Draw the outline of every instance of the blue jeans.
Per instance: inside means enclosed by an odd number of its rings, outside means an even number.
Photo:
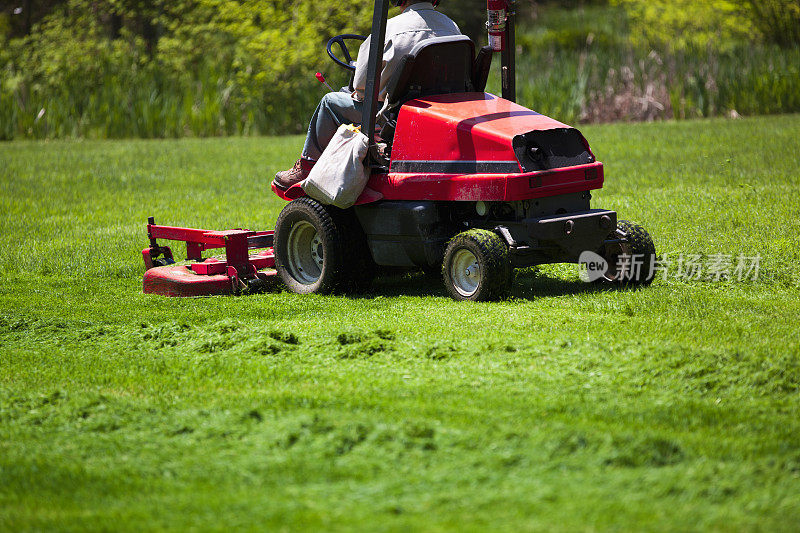
[[[344,92],[332,92],[325,95],[322,99],[311,119],[306,140],[301,157],[314,160],[318,160],[325,148],[329,143],[339,126],[343,124],[360,124],[362,117],[363,102],[358,102],[351,97],[350,93]]]

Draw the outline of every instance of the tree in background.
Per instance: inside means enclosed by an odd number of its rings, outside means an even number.
[[[691,48],[704,48],[710,45],[720,50],[741,41],[764,41],[786,46],[800,45],[800,0],[629,0],[612,0],[617,4],[624,7],[632,24],[633,41],[640,46],[654,46],[662,49],[683,50]]]
[[[785,47],[800,45],[800,0],[747,0],[744,2],[747,14],[751,19],[754,26],[766,40]]]
[[[12,0],[0,6],[0,138],[78,136],[103,137],[300,133],[324,88],[314,78],[315,71],[323,71],[333,84],[345,85],[348,77],[328,60],[323,48],[329,37],[341,33],[369,33],[373,2],[364,0]],[[552,105],[562,118],[582,116],[598,83],[609,98],[618,99],[618,87],[603,80],[630,63],[642,52],[659,51],[647,64],[664,60],[671,72],[658,75],[674,81],[682,71],[692,90],[671,90],[673,107],[698,110],[684,116],[709,116],[723,109],[794,110],[792,71],[791,50],[800,40],[800,0],[610,0],[619,7],[607,8],[608,0],[519,0],[520,95],[538,108],[544,100],[560,103]],[[486,43],[485,0],[446,0],[441,6],[480,47]],[[776,43],[789,48],[770,52],[775,68],[750,53],[747,70],[741,66],[742,50],[760,42]],[[727,83],[724,90],[751,98],[745,105],[739,97],[711,98],[722,91],[713,81],[722,78],[735,82],[747,75],[747,84]],[[728,47],[730,73],[721,73],[714,55]],[[557,27],[541,28],[541,13],[556,13],[561,22]],[[669,56],[687,58],[703,68],[681,68]],[[615,13],[600,22],[583,13]],[[566,59],[577,56],[576,71]],[[766,71],[772,81],[761,83]],[[772,70],[781,74],[776,84]],[[784,97],[775,99],[777,89]]]
[[[87,0],[66,0],[47,4],[48,12],[32,25],[29,34],[11,39],[0,55],[2,74],[0,90],[0,137],[11,137],[16,130],[35,136],[91,134],[118,136],[212,135],[238,133],[280,133],[301,131],[309,107],[319,98],[319,87],[312,73],[328,63],[322,47],[330,36],[347,31],[367,31],[372,7],[359,0],[333,0],[295,3],[284,0],[113,0],[106,2]],[[55,122],[72,124],[68,129],[52,129]],[[24,32],[15,26],[12,35]]]
[[[3,10],[0,28],[8,45],[0,54],[0,116],[4,123],[0,136],[10,138],[16,130],[35,136],[85,135],[136,136],[209,135],[239,133],[279,133],[303,131],[305,120],[322,92],[313,74],[322,69],[336,82],[346,84],[346,76],[329,62],[323,48],[329,37],[341,33],[369,33],[373,3],[362,0],[324,0],[297,2],[283,0],[19,0]],[[485,1],[466,0],[443,5],[471,37],[484,40]]]

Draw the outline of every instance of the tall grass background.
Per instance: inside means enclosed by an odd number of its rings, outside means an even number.
[[[623,8],[612,6],[587,6],[574,9],[548,8],[540,10],[535,20],[522,20],[517,43],[517,83],[518,99],[522,104],[565,121],[578,122],[599,122],[771,114],[800,112],[800,47],[736,42],[717,47],[714,43],[677,50],[662,46],[634,46]],[[499,81],[493,77],[489,89],[499,92]]]

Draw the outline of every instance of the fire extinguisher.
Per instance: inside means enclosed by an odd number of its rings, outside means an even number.
[[[488,16],[487,25],[489,44],[493,51],[498,52],[503,51],[506,46],[506,26],[507,14],[506,10],[507,6],[507,0],[487,0],[487,6]]]

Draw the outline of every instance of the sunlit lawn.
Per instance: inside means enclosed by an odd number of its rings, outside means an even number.
[[[580,282],[574,268],[556,266],[522,273],[512,300],[487,304],[456,303],[447,298],[443,287],[418,273],[381,279],[365,298],[301,296],[278,291],[248,297],[177,300],[140,294],[146,216],[164,223],[212,228],[271,228],[283,203],[266,189],[269,177],[295,160],[300,137],[156,141],[0,143],[0,530],[304,529],[403,530],[795,530],[800,522],[800,297],[799,115],[738,120],[603,126],[582,128],[606,170],[606,186],[592,202],[642,224],[652,233],[660,253],[691,255],[761,256],[758,281],[695,281],[669,277],[639,291],[610,291]]]

